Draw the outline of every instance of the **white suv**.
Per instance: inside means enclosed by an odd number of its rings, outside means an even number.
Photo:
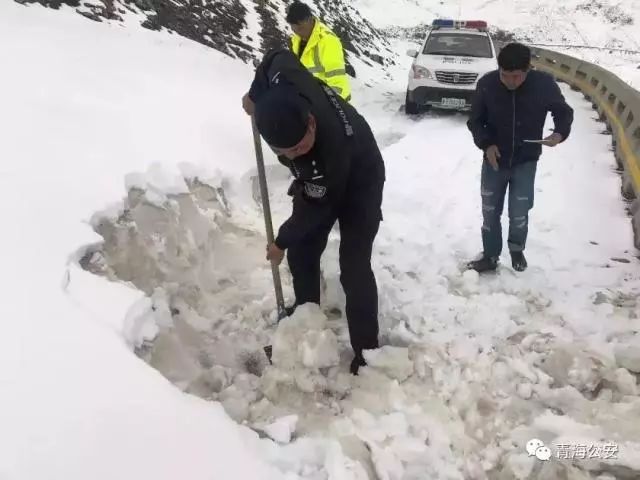
[[[431,107],[460,110],[469,110],[478,79],[497,68],[496,49],[487,29],[487,23],[483,21],[459,21],[438,19],[434,21],[420,52],[411,49],[406,53],[414,59],[409,77],[405,108],[407,114],[418,114],[421,107]]]

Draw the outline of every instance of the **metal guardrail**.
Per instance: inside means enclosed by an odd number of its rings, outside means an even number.
[[[611,72],[594,64],[563,54],[546,49],[531,47],[534,58],[533,64],[536,69],[550,73],[558,80],[568,84],[575,90],[581,91],[598,112],[601,120],[605,122],[607,129],[612,135],[612,142],[618,167],[622,170],[622,194],[625,199],[632,201],[631,207],[635,246],[640,250],[640,93]]]
[[[623,53],[632,55],[636,54],[640,54],[640,50],[626,49],[622,48],[610,47],[597,46],[589,45],[567,44],[534,43],[527,43],[527,45],[531,47],[552,48],[561,48],[566,50],[571,49],[581,49],[594,50]]]

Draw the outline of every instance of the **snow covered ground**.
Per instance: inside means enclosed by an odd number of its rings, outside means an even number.
[[[640,273],[608,137],[581,95],[564,90],[576,113],[573,136],[566,144],[546,151],[540,165],[528,247],[529,271],[516,275],[506,261],[497,274],[480,278],[460,266],[480,250],[479,157],[461,116],[429,114],[412,120],[402,114],[408,56],[390,81],[381,75],[357,80],[355,102],[370,120],[382,147],[388,170],[382,226],[373,258],[379,285],[383,349],[369,354],[370,364],[357,379],[347,374],[350,359],[337,272],[337,235],[332,238],[324,258],[323,309],[304,308],[275,328],[270,270],[264,259],[264,228],[257,196],[250,126],[238,103],[251,77],[251,68],[179,37],[87,21],[67,11],[56,12],[4,2],[0,8],[0,60],[6,73],[0,79],[0,143],[3,234],[0,238],[5,319],[0,346],[0,479],[171,479],[188,474],[189,478],[430,479],[636,479],[640,473],[640,416],[638,328]],[[288,215],[287,174],[268,154],[270,191],[276,227]],[[527,453],[526,444],[536,437],[552,449],[554,459],[544,462]],[[274,365],[269,367],[261,351],[266,342],[274,344]],[[287,267],[281,268],[287,296],[292,295]],[[568,444],[574,448],[573,460],[559,459]]]
[[[162,478],[175,479],[188,472],[191,478],[263,478],[266,466],[253,455],[241,430],[227,417],[220,406],[183,395],[154,370],[136,358],[127,344],[126,318],[130,307],[143,300],[142,293],[124,284],[109,283],[78,268],[76,250],[101,239],[87,222],[92,214],[122,197],[124,175],[155,162],[173,166],[184,161],[205,164],[222,151],[229,170],[245,159],[249,168],[251,151],[238,114],[226,119],[217,113],[235,107],[243,85],[231,83],[224,92],[211,87],[222,71],[236,78],[249,79],[249,68],[192,43],[164,35],[89,22],[78,15],[0,2],[0,61],[2,65],[0,131],[0,179],[2,228],[0,288],[4,314],[0,348],[0,479]]]

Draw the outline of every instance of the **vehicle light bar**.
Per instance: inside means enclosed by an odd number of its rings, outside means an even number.
[[[441,27],[454,27],[454,20],[435,19],[437,20],[434,20],[432,25],[434,26]]]
[[[486,21],[478,20],[464,20],[442,19],[434,19],[432,25],[435,28],[454,28],[461,29],[459,28],[478,29],[486,29],[488,25]]]
[[[473,28],[486,29],[488,25],[486,21],[476,20],[471,21],[467,20],[465,23],[466,28]]]

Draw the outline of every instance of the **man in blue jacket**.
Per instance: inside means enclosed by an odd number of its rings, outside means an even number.
[[[467,125],[473,136],[474,144],[484,152],[481,176],[481,189],[483,220],[482,230],[483,253],[480,258],[469,263],[469,268],[482,272],[496,270],[502,249],[502,235],[501,218],[507,186],[509,187],[509,222],[508,245],[514,270],[523,272],[527,267],[524,251],[528,232],[528,212],[533,207],[535,174],[538,160],[542,152],[542,146],[553,147],[566,140],[570,133],[573,120],[573,110],[566,102],[557,84],[551,75],[531,69],[531,53],[528,47],[516,42],[504,47],[498,57],[499,69],[487,74],[479,80],[473,101],[471,114]],[[552,114],[554,125],[553,133],[543,139],[544,127],[548,111]]]

